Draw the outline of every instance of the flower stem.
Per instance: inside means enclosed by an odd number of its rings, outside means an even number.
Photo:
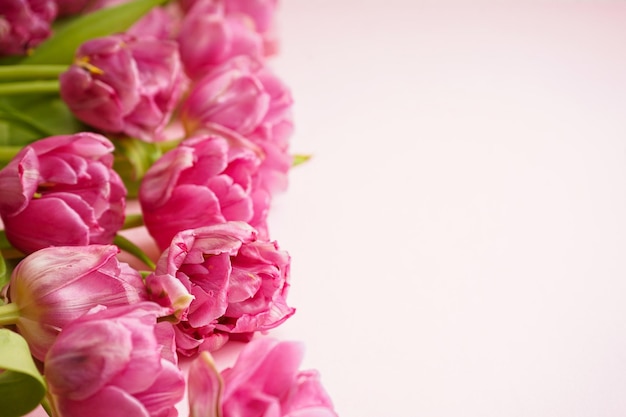
[[[57,79],[60,74],[69,68],[65,65],[5,65],[0,67],[0,81],[32,80],[51,79]]]
[[[155,265],[153,261],[136,245],[131,241],[121,235],[117,234],[114,239],[114,244],[116,245],[121,249],[131,254],[143,262],[147,266],[151,269],[155,269]]]
[[[53,416],[53,412],[52,407],[49,400],[48,400],[47,396],[42,399],[41,405],[44,410],[47,414],[47,415],[51,417]]]
[[[0,306],[0,326],[4,326],[17,323],[17,321],[20,317],[19,312],[19,307],[14,303],[10,303]]]
[[[44,81],[25,81],[5,83],[0,83],[0,96],[27,94],[50,93],[59,92],[59,84],[58,80],[46,80]]]
[[[122,230],[124,230],[143,226],[144,224],[143,218],[142,214],[138,213],[134,214],[127,214],[124,223],[122,227]]]

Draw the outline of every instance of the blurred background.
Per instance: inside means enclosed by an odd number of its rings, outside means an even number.
[[[307,345],[306,367],[318,369],[341,417],[421,416],[454,417],[620,417],[626,415],[626,171],[626,2],[587,1],[467,2],[404,0],[288,0],[281,2],[279,18],[282,47],[272,66],[292,89],[295,98],[293,152],[314,155],[309,162],[292,170],[289,190],[275,201],[270,221],[271,234],[293,257],[290,302],[299,311],[273,334],[281,338],[301,340]]]

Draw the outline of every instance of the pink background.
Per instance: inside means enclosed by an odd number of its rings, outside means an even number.
[[[284,0],[279,16],[283,51],[271,64],[292,88],[296,101],[293,152],[314,154],[311,162],[293,170],[289,191],[277,199],[271,213],[270,232],[293,256],[291,302],[299,311],[271,336],[304,341],[308,349],[304,367],[318,368],[341,417],[423,416],[442,417],[623,417],[626,413],[626,4],[622,2],[460,2],[403,0]],[[223,365],[232,357],[233,349],[217,355]]]

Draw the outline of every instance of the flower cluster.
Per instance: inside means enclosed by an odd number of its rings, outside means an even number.
[[[280,342],[263,334],[287,320],[296,312],[288,301],[291,256],[272,239],[267,219],[274,195],[286,189],[288,172],[299,159],[290,153],[289,140],[292,131],[291,92],[269,66],[279,47],[275,26],[276,0],[0,0],[0,253],[0,356],[26,351],[30,360],[7,365],[0,361],[0,372],[16,383],[5,390],[18,405],[0,399],[0,417],[24,416],[40,404],[52,417],[121,416],[177,417],[177,405],[188,391],[190,417],[228,417],[337,416],[316,371],[299,371],[303,346],[293,342]],[[231,341],[246,342],[234,367],[219,372],[210,354]],[[125,229],[145,228],[157,253],[149,256]],[[188,376],[178,360],[191,361]],[[137,258],[134,262],[120,256],[123,251]]]

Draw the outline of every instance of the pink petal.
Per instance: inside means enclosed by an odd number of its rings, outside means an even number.
[[[201,352],[199,356],[191,363],[188,376],[188,392],[190,411],[189,417],[221,417],[221,393],[223,389],[223,381],[219,373],[216,368],[211,355],[207,352]]]

